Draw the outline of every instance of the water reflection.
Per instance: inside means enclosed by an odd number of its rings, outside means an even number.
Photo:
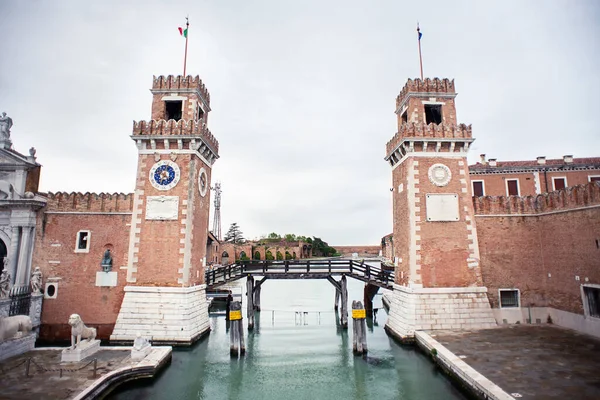
[[[430,361],[414,349],[401,347],[387,337],[383,329],[386,313],[379,309],[377,322],[368,320],[367,336],[369,351],[367,358],[354,356],[352,352],[352,318],[347,329],[341,329],[338,312],[333,311],[334,287],[326,281],[281,281],[268,281],[262,291],[262,311],[255,314],[255,326],[253,331],[245,330],[247,350],[245,356],[232,359],[229,355],[229,338],[224,313],[218,312],[210,315],[212,332],[205,340],[189,349],[175,349],[170,367],[154,381],[138,381],[127,384],[109,397],[113,399],[212,399],[311,399],[409,399],[414,400],[445,399],[464,399],[442,375],[437,374]],[[361,282],[348,280],[349,301],[362,300],[363,286]]]

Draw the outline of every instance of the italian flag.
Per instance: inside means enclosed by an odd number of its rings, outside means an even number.
[[[185,29],[181,27],[178,27],[178,28],[180,35],[184,37],[185,38],[187,38],[188,33],[188,29],[186,27]]]

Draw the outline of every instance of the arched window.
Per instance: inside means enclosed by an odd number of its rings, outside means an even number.
[[[292,258],[295,259],[297,258],[296,252],[293,252],[292,254]]]
[[[292,259],[292,255],[287,251],[285,253],[285,258],[286,260],[290,260]]]
[[[254,258],[255,260],[259,260],[261,259],[260,254],[259,250],[258,252],[257,250],[254,254]]]
[[[279,260],[283,260],[283,254],[279,251],[277,251],[276,256],[277,258],[275,259]]]
[[[274,260],[274,258],[271,251],[269,250],[267,250],[265,254],[265,260]]]
[[[228,258],[229,256],[227,252],[225,250],[222,254],[223,259],[224,258]]]
[[[240,257],[239,257],[241,260],[245,260],[249,258],[247,256],[245,252],[246,251],[242,251],[240,254]]]
[[[229,256],[227,252],[225,250],[222,254],[222,258],[221,262],[224,266],[225,265],[229,264]]]

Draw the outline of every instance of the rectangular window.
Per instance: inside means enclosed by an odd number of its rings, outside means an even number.
[[[519,186],[518,179],[508,179],[510,180],[506,180],[507,194],[507,195],[512,196],[519,196]]]
[[[600,175],[596,176],[592,176],[592,175],[588,177],[589,182],[600,182]]]
[[[585,316],[588,317],[600,318],[600,285],[582,285],[583,301]]]
[[[177,121],[181,120],[182,116],[182,106],[183,102],[179,100],[175,101],[165,101],[165,120],[169,120],[173,119],[173,120]]]
[[[90,236],[91,232],[88,230],[82,230],[77,233],[76,237],[75,252],[85,252],[85,253],[89,252],[90,242]]]
[[[484,185],[484,181],[472,181],[472,186],[473,196],[478,196],[478,197],[486,195],[485,194]]]
[[[566,177],[554,177],[552,181],[553,183],[553,190],[559,190],[563,189],[567,186],[566,183]]]
[[[503,308],[513,308],[520,307],[520,294],[518,289],[499,289],[500,307]]]
[[[406,110],[402,113],[401,118],[402,123],[407,123],[408,121],[407,114],[407,110]]]
[[[441,105],[429,104],[425,104],[424,106],[425,110],[425,114],[426,124],[428,125],[431,123],[435,124],[439,124],[442,123],[442,107]]]

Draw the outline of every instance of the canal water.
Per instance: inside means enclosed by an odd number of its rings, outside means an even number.
[[[376,322],[368,326],[368,356],[366,360],[352,353],[352,318],[346,331],[340,328],[333,310],[335,288],[325,280],[267,280],[262,287],[261,300],[262,312],[256,315],[255,330],[250,333],[246,330],[246,356],[233,360],[229,354],[229,338],[224,313],[212,313],[210,317],[211,332],[206,339],[189,349],[175,348],[170,365],[154,380],[130,381],[119,388],[107,398],[120,400],[239,399],[282,400],[311,399],[375,399],[440,400],[466,399],[422,353],[410,347],[401,347],[386,335],[384,328],[387,316],[382,306],[380,295],[376,296],[374,307],[380,307]],[[364,283],[352,279],[348,279],[349,308],[352,300],[362,300]],[[239,281],[234,293],[245,294],[245,281]]]

